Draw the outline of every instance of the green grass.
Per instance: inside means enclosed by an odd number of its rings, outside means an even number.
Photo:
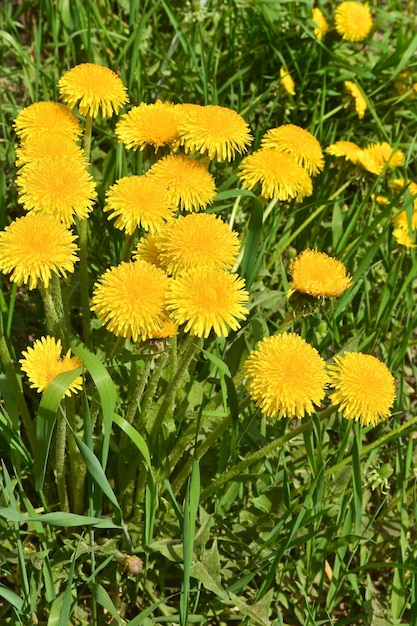
[[[385,140],[406,153],[405,167],[376,176],[339,158],[327,157],[324,171],[313,181],[314,193],[301,202],[265,202],[254,193],[242,192],[237,178],[238,162],[210,164],[219,192],[211,208],[238,231],[243,245],[239,269],[250,290],[249,318],[226,339],[210,336],[204,343],[183,334],[158,346],[127,342],[122,347],[95,319],[89,348],[82,341],[76,276],[66,286],[73,317],[69,345],[84,363],[84,390],[72,400],[61,401],[62,393],[79,372],[61,374],[41,396],[29,387],[18,366],[22,350],[46,332],[41,294],[13,286],[5,274],[0,304],[2,330],[0,386],[0,623],[7,625],[77,626],[177,624],[318,626],[322,624],[384,625],[417,624],[415,391],[416,383],[416,251],[399,246],[392,235],[392,217],[403,208],[412,213],[411,194],[392,190],[387,183],[394,176],[416,181],[417,93],[410,88],[400,94],[394,83],[409,71],[408,87],[417,82],[417,41],[414,2],[370,2],[376,30],[364,43],[347,44],[332,30],[321,43],[314,36],[310,2],[272,2],[233,0],[183,3],[166,0],[3,2],[0,15],[0,122],[0,229],[22,214],[15,185],[17,140],[11,123],[22,108],[39,100],[59,100],[57,81],[70,68],[87,60],[116,70],[129,91],[130,105],[161,100],[221,105],[239,111],[253,130],[255,151],[266,130],[288,122],[310,130],[324,148],[338,140],[351,140],[361,146]],[[282,330],[295,331],[312,344],[326,361],[349,349],[373,354],[386,363],[395,378],[397,395],[391,417],[374,428],[360,426],[327,409],[301,421],[267,419],[249,400],[243,383],[242,363],[261,339]],[[100,199],[89,221],[88,262],[90,286],[107,268],[120,262],[124,239],[101,211],[106,190],[121,176],[142,172],[149,164],[147,154],[125,151],[114,135],[115,118],[94,123],[91,167]],[[286,297],[290,280],[289,265],[294,256],[310,246],[344,261],[354,283],[340,298],[309,303]],[[360,122],[343,87],[344,80],[355,80],[364,92],[369,108]],[[296,96],[289,96],[279,84],[279,69],[284,63],[295,80]],[[319,3],[330,22],[337,3]],[[60,443],[67,450],[64,464],[56,452]],[[376,195],[386,195],[390,204],[377,205]]]

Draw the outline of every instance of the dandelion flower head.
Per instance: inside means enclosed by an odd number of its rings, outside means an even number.
[[[381,174],[385,167],[393,168],[400,167],[404,164],[405,158],[404,152],[400,149],[396,150],[387,142],[371,144],[364,148],[360,156],[360,162],[365,169],[370,172],[377,175]]]
[[[314,34],[317,39],[321,41],[329,30],[329,26],[327,21],[325,17],[320,9],[316,7],[312,9],[312,21],[316,24],[316,28],[314,30]]]
[[[280,70],[280,83],[287,93],[293,96],[295,95],[295,84],[293,79],[291,75],[285,68],[286,67],[281,67]]]
[[[64,159],[68,161],[72,160],[87,165],[85,153],[82,148],[69,138],[63,135],[57,134],[38,133],[31,136],[21,146],[16,149],[16,165],[19,167],[36,160],[50,157]]]
[[[142,150],[147,146],[151,146],[155,151],[165,146],[170,145],[174,150],[178,144],[180,139],[178,129],[180,114],[180,105],[158,100],[154,103],[142,103],[138,106],[132,108],[128,113],[124,114],[116,126],[115,132],[120,142],[124,144],[127,149]]]
[[[402,246],[409,249],[416,248],[417,246],[414,239],[411,236],[408,227],[399,226],[393,230],[393,235],[397,243]]]
[[[356,42],[364,40],[368,35],[371,30],[373,24],[372,17],[368,4],[364,4],[354,1],[344,1],[336,8],[335,17],[335,25],[337,33],[345,40],[351,42]]]
[[[63,357],[61,341],[49,336],[39,338],[34,342],[33,346],[22,352],[22,357],[19,361],[22,370],[28,377],[30,383],[30,387],[36,389],[40,394],[44,391],[56,376],[64,372],[72,371],[82,367],[81,361],[75,356],[71,356],[70,349]],[[71,384],[66,391],[64,395],[69,396],[74,393],[76,393],[82,389],[82,377],[78,376]]]
[[[231,231],[227,223],[213,214],[193,213],[172,221],[161,233],[159,240],[159,246],[160,250],[159,261],[168,274],[175,276],[195,267],[201,267],[231,270],[237,258],[240,246],[237,233]]]
[[[79,115],[97,117],[100,111],[103,117],[110,117],[114,114],[118,114],[120,110],[128,101],[127,91],[118,75],[109,68],[94,63],[83,63],[74,67],[64,74],[58,82],[61,100],[71,108],[78,106]]]
[[[182,144],[186,152],[199,153],[208,156],[210,160],[217,158],[218,161],[230,161],[234,159],[237,153],[243,154],[252,141],[252,136],[248,125],[242,116],[235,111],[225,107],[214,105],[199,106],[195,105],[184,108],[179,129]]]
[[[314,348],[298,335],[294,333],[284,333],[262,339],[256,350],[252,350],[244,365],[244,374],[248,380],[246,385],[251,398],[266,416],[282,418],[303,418],[305,414],[310,414],[314,412],[314,405],[318,406],[324,397],[326,384],[328,379],[325,368],[325,362]]]
[[[30,162],[22,167],[17,176],[16,183],[19,193],[18,200],[23,206],[25,210],[52,216],[62,221],[66,226],[75,222],[75,217],[82,219],[88,216],[92,208],[97,195],[94,182],[83,161],[74,159],[70,160],[64,157],[47,157]]]
[[[291,154],[297,162],[306,170],[309,175],[315,175],[322,171],[324,164],[324,159],[321,147],[318,141],[309,131],[292,124],[285,124],[267,131],[263,137],[261,143],[261,147],[266,148],[273,148],[283,152]]]
[[[362,149],[356,144],[354,142],[341,140],[334,143],[329,146],[325,149],[325,152],[330,155],[338,157],[343,157],[347,160],[355,164],[359,163],[362,155]]]
[[[161,269],[163,269],[160,259],[162,249],[161,247],[164,228],[163,226],[160,230],[149,233],[141,237],[133,253],[133,258],[137,260],[141,259],[150,263]]]
[[[333,365],[329,366],[330,384],[334,390],[330,395],[331,403],[339,405],[339,409],[345,419],[359,421],[363,426],[374,425],[389,417],[395,397],[395,388],[394,379],[387,366],[374,356],[356,352],[348,352],[341,356],[337,356]]]
[[[177,277],[172,279],[169,284],[167,303],[167,308],[173,321],[179,325],[185,324],[185,332],[201,337],[207,338],[212,328],[217,336],[227,336],[230,328],[236,331],[240,326],[239,320],[246,319],[248,311],[245,305],[248,300],[249,295],[246,289],[244,280],[236,275],[223,270],[204,267],[195,267]]]
[[[19,286],[26,284],[30,290],[35,288],[40,284],[48,288],[52,273],[64,275],[74,272],[74,264],[78,259],[76,255],[77,247],[74,241],[77,237],[61,223],[47,216],[30,213],[15,220],[0,233],[0,270],[11,275],[10,279]]]
[[[252,154],[245,157],[239,167],[240,171],[238,175],[243,187],[247,189],[252,189],[257,183],[261,183],[261,195],[265,198],[277,198],[280,200],[286,200],[297,197],[300,193],[305,195],[305,190],[311,188],[311,179],[305,170],[294,158],[289,152],[281,152],[273,148],[261,148]]]
[[[336,259],[331,257],[324,253],[306,249],[291,262],[290,270],[292,278],[289,295],[296,291],[310,295],[314,297],[325,297],[332,298],[341,295],[345,290],[351,286],[352,282],[350,277],[346,272],[344,264]]]
[[[158,161],[148,170],[147,175],[152,176],[157,180],[161,188],[166,189],[167,194],[170,202],[173,207],[178,207],[182,210],[189,211],[197,211],[202,210],[212,203],[216,193],[216,188],[214,179],[203,164],[196,160],[187,156],[175,154],[166,156]]]
[[[344,81],[344,86],[347,92],[351,95],[354,100],[355,105],[355,109],[359,119],[363,119],[367,108],[367,103],[362,93],[358,87],[354,82],[350,81]]]
[[[131,262],[124,262],[117,266],[108,269],[101,277],[94,286],[91,309],[96,312],[97,316],[110,332],[120,337],[130,338],[136,342],[139,336],[144,340],[162,328],[165,318],[165,303],[168,284],[168,277],[162,270],[143,260],[139,260]]]
[[[76,116],[65,106],[58,103],[47,101],[41,101],[28,106],[21,110],[13,123],[14,128],[17,135],[21,142],[25,142],[27,139],[36,135],[43,135],[47,137],[55,135],[62,135],[74,141],[78,139],[82,133],[82,127]]]
[[[173,209],[168,197],[155,178],[143,175],[135,175],[121,178],[109,188],[106,194],[106,204],[103,211],[112,211],[108,219],[117,218],[114,224],[116,228],[123,230],[131,236],[140,225],[147,231],[153,232],[161,228],[163,224],[173,216]]]

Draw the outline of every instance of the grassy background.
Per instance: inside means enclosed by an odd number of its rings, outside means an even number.
[[[324,172],[314,181],[314,195],[301,203],[272,203],[262,208],[251,196],[238,195],[237,164],[212,164],[219,192],[212,208],[240,232],[248,263],[241,268],[251,288],[251,314],[241,331],[225,339],[209,339],[189,367],[177,393],[175,416],[168,417],[160,436],[153,436],[151,425],[161,403],[150,408],[149,421],[130,432],[123,419],[137,379],[152,356],[127,345],[117,359],[108,359],[111,338],[101,329],[95,331],[95,355],[83,352],[90,376],[76,414],[76,435],[70,450],[69,487],[82,457],[89,478],[82,518],[59,509],[50,457],[43,491],[35,488],[42,468],[32,457],[25,432],[21,438],[17,410],[5,371],[1,374],[0,443],[3,457],[0,478],[0,622],[7,625],[166,624],[362,624],[375,626],[417,623],[415,457],[416,311],[415,280],[417,268],[415,252],[396,245],[390,220],[397,210],[411,207],[411,196],[388,189],[389,174],[378,177],[328,156]],[[39,100],[58,100],[57,81],[66,70],[83,61],[103,64],[118,72],[128,89],[131,106],[160,99],[232,107],[243,115],[253,131],[256,149],[265,130],[290,121],[311,131],[324,147],[342,138],[361,145],[384,140],[405,151],[407,163],[397,175],[416,181],[416,95],[410,88],[399,94],[395,84],[404,71],[417,83],[415,2],[370,2],[376,30],[364,44],[344,44],[333,30],[321,44],[313,35],[312,2],[209,1],[205,4],[163,1],[46,1],[4,2],[0,11],[1,120],[0,227],[21,213],[14,184],[16,140],[11,123],[21,108]],[[326,360],[348,348],[371,353],[386,361],[397,381],[397,398],[392,417],[376,428],[359,428],[335,414],[323,421],[318,415],[300,424],[267,420],[246,401],[239,368],[247,353],[262,338],[283,326],[304,336]],[[343,259],[355,285],[336,301],[318,302],[306,309],[286,299],[291,258],[309,246]],[[36,294],[14,289],[4,277],[1,307],[4,334],[15,364],[30,340],[44,333],[42,305]],[[118,146],[113,131],[116,120],[97,120],[91,165],[102,206],[105,190],[120,176],[147,168],[147,160]],[[107,266],[119,262],[123,240],[98,209],[91,218],[89,262],[92,282]],[[40,399],[23,383],[30,412],[45,428],[60,399],[59,387]],[[355,80],[366,94],[369,109],[360,122],[343,87],[344,80]],[[285,65],[295,80],[296,96],[289,96],[279,84],[279,66]],[[276,439],[276,453],[245,466],[245,459]],[[161,399],[170,385],[169,356],[156,388]],[[330,22],[336,2],[319,4]],[[381,207],[373,198],[380,193],[391,202]],[[178,360],[188,346],[178,338]],[[142,559],[143,570],[137,573],[133,556]]]

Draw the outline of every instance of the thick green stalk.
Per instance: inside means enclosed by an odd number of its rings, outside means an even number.
[[[60,411],[58,411],[57,420],[57,425],[55,435],[55,472],[59,503],[60,510],[69,512],[69,508],[68,495],[65,474],[65,462],[66,440],[66,420],[64,414]]]
[[[70,475],[70,479],[69,483],[70,489],[70,495],[72,507],[72,511],[79,514],[83,513],[85,508],[84,503],[86,480],[86,466],[79,450],[74,436],[70,435],[67,439]],[[77,429],[74,400],[72,397],[65,398],[66,414],[68,422],[74,434],[76,434]]]
[[[171,350],[169,342],[167,342],[164,352],[160,353],[157,356],[155,367],[149,380],[141,405],[141,423],[146,429],[147,423],[147,419],[149,411],[153,403],[156,389],[169,356]]]
[[[216,479],[213,483],[202,492],[200,502],[203,502],[220,488],[249,467],[257,462],[267,458],[281,447],[296,437],[312,428],[311,418],[293,430],[278,438],[244,459],[239,463]],[[332,405],[320,413],[319,417],[321,421],[329,416],[338,409]]]
[[[137,409],[142,397],[147,383],[153,360],[153,359],[150,355],[145,361],[144,367],[139,376],[132,396],[126,410],[125,417],[130,424],[133,423],[134,417],[136,413]]]
[[[40,290],[43,300],[45,312],[46,327],[48,335],[52,336],[58,339],[64,340],[64,332],[62,326],[60,317],[56,309],[51,287],[51,282],[47,289],[41,285]]]

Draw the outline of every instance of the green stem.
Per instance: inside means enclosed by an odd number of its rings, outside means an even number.
[[[3,334],[2,328],[0,325],[0,357],[3,363],[6,376],[20,413],[31,450],[35,452],[36,442],[35,425],[31,418],[21,386],[14,366],[10,354],[8,346]],[[16,430],[19,430],[19,424],[14,424]]]
[[[59,504],[60,510],[68,512],[69,510],[68,496],[65,475],[65,462],[66,440],[66,422],[65,417],[60,410],[57,416],[57,424],[55,436],[55,473],[58,492]]]
[[[301,434],[312,429],[312,422],[310,418],[298,427],[279,438],[274,440],[254,453],[248,456],[239,463],[219,477],[208,487],[201,493],[200,502],[202,503],[226,483],[230,481],[253,464],[268,457],[284,445]],[[331,405],[320,413],[319,417],[322,421],[338,409]]]
[[[134,232],[131,234],[129,236],[125,241],[124,248],[122,254],[122,261],[126,262],[130,260],[137,233],[138,228],[135,228]]]
[[[125,415],[126,420],[131,424],[132,424],[139,404],[144,392],[151,368],[153,360],[152,356],[149,356],[145,361],[145,363],[138,380],[131,399],[127,408]]]
[[[46,323],[47,334],[63,341],[64,335],[60,317],[56,309],[54,299],[52,293],[51,282],[47,289],[40,285],[40,290],[44,304]]]
[[[75,410],[74,400],[73,396],[65,398],[67,420],[73,432],[74,436],[68,436],[68,450],[70,474],[70,490],[72,509],[74,513],[80,514],[84,512],[84,500],[86,477],[86,466],[83,460],[75,439],[76,430],[77,430]]]
[[[168,342],[165,347],[165,351],[159,354],[153,371],[148,383],[141,407],[141,424],[146,428],[148,414],[153,402],[157,386],[167,361],[171,348]]]
[[[202,345],[202,340],[194,337],[193,335],[187,338],[184,351],[175,375],[171,381],[165,394],[151,431],[151,439],[155,445],[156,444],[156,440],[165,417],[175,399],[176,393],[195,353],[196,349]]]

